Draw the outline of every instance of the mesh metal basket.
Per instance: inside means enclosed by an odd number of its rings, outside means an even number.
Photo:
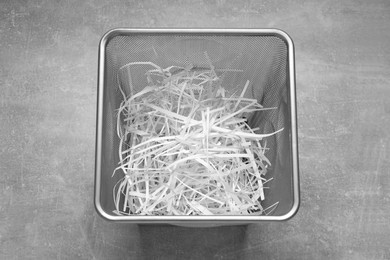
[[[96,155],[95,204],[97,211],[108,220],[142,223],[221,223],[229,224],[246,223],[267,220],[285,220],[293,216],[298,209],[299,198],[298,162],[296,117],[294,54],[292,41],[286,33],[275,29],[124,29],[115,29],[105,34],[100,42],[97,117]],[[278,206],[270,215],[264,216],[148,216],[119,216],[114,214],[113,187],[121,176],[111,176],[119,161],[118,151],[119,139],[116,134],[116,110],[123,98],[117,83],[121,82],[126,95],[132,95],[147,85],[145,73],[151,67],[143,66],[132,67],[131,75],[134,89],[130,89],[128,75],[122,72],[117,79],[118,69],[127,63],[144,61],[153,62],[163,68],[174,65],[184,67],[190,64],[196,67],[208,67],[207,61],[203,58],[206,51],[214,67],[242,71],[238,73],[225,73],[222,78],[224,87],[244,86],[248,79],[251,83],[245,97],[257,99],[264,107],[276,107],[277,109],[253,113],[248,119],[250,126],[260,128],[259,133],[270,133],[282,128],[285,130],[267,139],[268,152],[267,156],[272,164],[266,176],[273,177],[273,181],[268,184],[269,188],[265,192],[264,208],[278,201]]]

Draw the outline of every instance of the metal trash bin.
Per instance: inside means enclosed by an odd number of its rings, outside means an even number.
[[[277,221],[289,219],[298,211],[299,203],[298,155],[295,84],[294,51],[292,40],[285,32],[275,29],[114,29],[105,34],[101,40],[99,48],[96,150],[95,173],[95,206],[98,213],[107,220],[134,223],[158,223],[188,225],[227,224],[244,224],[262,221]],[[207,53],[215,67],[241,70],[243,72],[227,74],[223,79],[227,86],[243,86],[248,79],[252,84],[245,94],[250,98],[255,98],[265,107],[276,107],[276,109],[260,113],[255,112],[248,119],[250,126],[260,128],[260,133],[269,133],[284,128],[282,132],[267,138],[268,151],[267,156],[271,163],[267,176],[274,178],[265,191],[265,200],[261,203],[266,207],[279,201],[277,208],[269,215],[238,215],[150,216],[136,215],[122,216],[114,213],[113,188],[120,177],[112,174],[119,161],[118,151],[119,139],[116,135],[116,112],[123,98],[118,85],[117,70],[127,63],[146,61],[155,63],[164,68],[172,65],[183,66],[189,63],[201,67],[206,66],[203,53]],[[126,85],[124,91],[129,95],[139,92],[142,86],[146,86],[145,68],[140,66],[132,70],[133,89]]]

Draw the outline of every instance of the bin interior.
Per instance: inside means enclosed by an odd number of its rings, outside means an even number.
[[[145,72],[153,67],[147,66],[130,66],[133,91],[129,86],[129,73],[117,73],[120,67],[130,62],[152,62],[163,68],[174,65],[184,67],[190,65],[197,67],[208,67],[209,64],[205,58],[205,51],[215,68],[242,70],[238,72],[224,72],[222,86],[233,93],[236,89],[240,93],[247,80],[251,81],[244,97],[251,98],[256,98],[263,107],[277,107],[273,110],[255,112],[247,119],[252,128],[259,127],[258,133],[270,133],[279,129],[284,128],[282,132],[266,138],[269,150],[265,153],[271,164],[265,177],[274,179],[266,184],[265,199],[262,203],[264,208],[278,202],[278,207],[269,215],[274,216],[280,216],[288,213],[294,205],[292,148],[291,131],[291,109],[290,98],[288,45],[284,38],[274,35],[236,35],[204,34],[152,34],[141,33],[124,35],[120,34],[110,38],[105,47],[105,55],[103,93],[103,105],[102,131],[100,167],[101,171],[100,178],[100,206],[108,215],[114,215],[113,188],[116,182],[123,176],[123,172],[118,172],[112,177],[114,169],[118,166],[119,158],[118,153],[119,139],[116,133],[116,110],[123,98],[118,85],[118,79],[127,95],[131,95],[138,92],[147,85]]]

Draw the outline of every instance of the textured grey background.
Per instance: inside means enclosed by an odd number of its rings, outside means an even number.
[[[390,259],[390,171],[390,29],[390,1],[340,1],[336,0],[322,1],[228,1],[222,0],[164,1],[6,1],[2,0],[0,4],[0,259],[170,259],[174,258],[259,259]],[[275,27],[287,31],[295,41],[299,131],[300,164],[302,201],[299,213],[289,222],[256,224],[245,227],[225,227],[200,229],[165,226],[143,226],[108,223],[96,215],[93,204],[94,150],[97,72],[97,50],[100,37],[108,30],[115,27],[179,27],[260,28]]]

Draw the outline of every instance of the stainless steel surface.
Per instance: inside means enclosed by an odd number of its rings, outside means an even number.
[[[299,200],[298,157],[297,145],[294,50],[292,41],[288,35],[282,31],[275,29],[129,29],[121,28],[110,31],[101,38],[99,53],[99,69],[97,117],[95,196],[95,206],[100,215],[109,220],[140,223],[213,224],[227,224],[248,223],[269,220],[277,221],[289,219],[298,211]],[[161,66],[182,65],[188,60],[198,66],[205,66],[202,56],[205,51],[209,54],[214,66],[221,68],[240,69],[244,72],[224,78],[223,86],[244,86],[246,79],[251,79],[251,90],[247,91],[250,98],[255,98],[266,107],[278,107],[275,111],[268,113],[254,113],[248,121],[254,127],[260,127],[260,133],[268,133],[284,127],[283,133],[267,139],[271,151],[269,156],[272,166],[266,176],[275,178],[266,192],[265,207],[280,202],[274,213],[267,216],[120,216],[113,213],[114,207],[112,196],[113,187],[120,177],[111,177],[119,159],[117,153],[119,141],[116,135],[115,112],[121,101],[116,79],[116,74],[119,68],[128,62],[151,61]],[[146,82],[140,80],[146,71],[142,67],[133,72],[136,86],[145,86]],[[132,94],[127,84],[125,91],[127,95]]]

